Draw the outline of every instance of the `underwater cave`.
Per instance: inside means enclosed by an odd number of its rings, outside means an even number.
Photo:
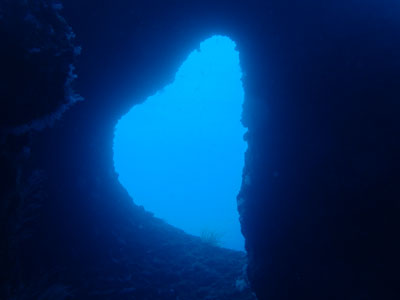
[[[184,1],[0,0],[0,266],[0,299],[211,300],[309,300],[332,299],[399,300],[399,203],[400,61],[400,8],[398,0],[366,1],[275,0],[258,1],[202,0]]]

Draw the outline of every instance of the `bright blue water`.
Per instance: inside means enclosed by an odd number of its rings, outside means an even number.
[[[174,82],[147,99],[144,103],[135,106],[120,119],[116,127],[114,146],[114,161],[119,180],[133,198],[135,203],[154,213],[158,217],[190,234],[199,236],[205,232],[213,232],[221,237],[221,246],[239,250],[244,250],[244,240],[241,234],[236,202],[236,196],[240,189],[245,150],[247,146],[243,139],[245,129],[241,123],[242,106],[244,99],[238,53],[235,49],[235,43],[227,37],[214,36],[201,43],[199,51],[193,51],[179,69]]]

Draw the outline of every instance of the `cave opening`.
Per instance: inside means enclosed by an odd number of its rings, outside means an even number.
[[[140,104],[136,105],[118,121],[115,129],[114,144],[114,167],[119,176],[119,180],[131,196],[136,204],[142,206],[159,218],[191,235],[200,236],[204,241],[235,250],[244,250],[244,239],[241,232],[236,200],[241,187],[245,153],[247,145],[243,138],[246,130],[241,121],[244,98],[244,92],[242,84],[242,73],[236,44],[228,37],[217,35],[203,41],[198,49],[190,53],[177,72],[173,83],[163,88]]]

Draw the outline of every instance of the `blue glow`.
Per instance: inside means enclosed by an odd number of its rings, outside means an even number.
[[[135,106],[120,119],[116,127],[114,143],[114,162],[120,181],[138,205],[142,205],[158,217],[190,234],[200,236],[202,232],[214,232],[221,236],[221,246],[238,250],[244,250],[244,240],[240,230],[239,216],[237,211],[236,196],[240,189],[245,152],[247,147],[243,137],[246,130],[241,123],[242,106],[244,98],[238,52],[235,49],[235,43],[227,37],[214,36],[201,43],[200,50],[193,51],[179,69],[174,82],[147,99],[144,103]]]

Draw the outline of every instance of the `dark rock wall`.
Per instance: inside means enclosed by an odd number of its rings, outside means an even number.
[[[0,4],[0,17],[2,44],[0,55],[1,63],[0,78],[2,102],[0,112],[1,128],[17,134],[23,133],[31,129],[40,130],[53,123],[70,106],[75,102],[82,99],[73,90],[71,85],[75,78],[74,69],[75,58],[79,55],[81,49],[73,43],[76,36],[60,14],[61,5],[51,1],[37,1],[3,0]]]
[[[400,195],[398,190],[400,114],[400,5],[395,1],[214,1],[126,1],[72,0],[65,3],[62,13],[76,34],[76,44],[83,47],[75,72],[79,75],[75,88],[86,100],[71,107],[53,127],[36,134],[2,135],[2,159],[7,167],[2,170],[2,198],[10,194],[10,188],[42,199],[39,221],[25,227],[33,231],[34,236],[6,261],[2,274],[15,293],[30,281],[33,293],[72,293],[77,299],[98,298],[178,299],[244,299],[250,295],[226,288],[240,276],[244,258],[235,253],[209,252],[190,238],[162,224],[134,205],[117,180],[112,161],[113,130],[118,119],[134,105],[170,82],[182,61],[204,39],[214,34],[226,34],[236,42],[240,51],[246,97],[243,120],[249,131],[246,137],[249,143],[241,193],[237,199],[249,257],[248,273],[253,288],[259,299],[398,299],[400,283],[397,234],[399,229]],[[35,112],[10,100],[5,107],[11,111],[20,110],[4,122],[4,127],[21,125],[50,112],[68,99],[49,95],[58,105],[36,105],[44,111]],[[62,60],[64,81],[73,55]],[[191,278],[190,282],[206,278],[199,286],[181,283],[183,278]],[[172,264],[162,265],[168,259],[180,271],[167,273]],[[1,236],[10,237],[9,225],[4,225]],[[26,87],[9,91],[23,95],[30,85]],[[219,257],[228,258],[220,267],[215,266]],[[9,48],[3,48],[7,55],[15,58]],[[80,48],[68,46],[76,55]],[[8,43],[13,46],[15,38],[8,37]],[[1,8],[1,22],[6,11]],[[11,206],[10,211],[22,211]]]
[[[252,72],[248,70],[249,78],[247,91],[248,99],[245,120],[249,128],[249,150],[246,162],[250,185],[242,188],[242,196],[245,200],[242,216],[242,223],[251,260],[249,274],[260,299],[396,299],[399,295],[399,244],[395,237],[399,227],[399,191],[398,187],[400,122],[398,117],[400,89],[400,48],[399,22],[397,18],[398,6],[388,3],[350,1],[343,4],[337,2],[333,5],[307,6],[281,13],[280,28],[276,28],[276,39],[271,43],[263,42],[266,63],[258,63],[266,68]]]
[[[52,1],[38,1],[2,0],[0,4],[0,37],[1,41],[0,54],[0,171],[0,279],[0,298],[6,299],[12,286],[20,289],[31,273],[24,261],[35,260],[34,256],[30,257],[29,246],[34,242],[47,196],[45,187],[47,172],[40,166],[34,162],[32,148],[35,132],[51,127],[69,107],[82,98],[73,91],[72,85],[75,78],[74,63],[80,49],[74,43],[74,34],[60,13],[60,7]]]

